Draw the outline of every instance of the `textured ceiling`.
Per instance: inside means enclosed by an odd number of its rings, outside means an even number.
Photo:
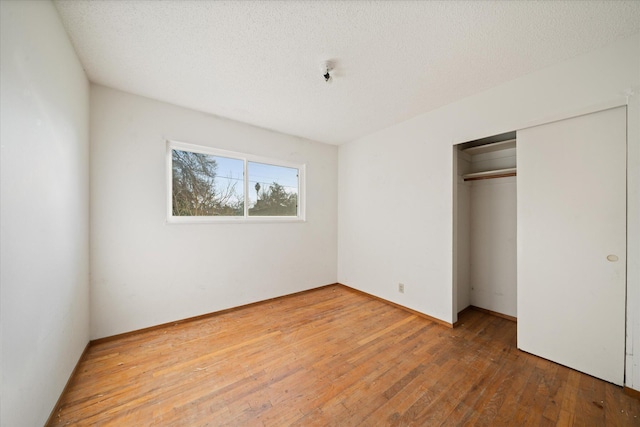
[[[475,2],[439,1],[412,2],[392,1],[369,2],[309,1],[264,2],[257,1],[59,1],[55,3],[91,82],[279,131],[333,144],[344,143],[512,79],[591,50],[640,31],[640,1]],[[336,62],[335,77],[330,85],[324,82],[320,66],[327,58]]]

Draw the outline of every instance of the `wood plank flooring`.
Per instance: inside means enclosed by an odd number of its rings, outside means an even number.
[[[214,316],[90,346],[49,425],[56,426],[76,425],[151,426],[344,426],[472,425],[485,426],[513,425],[640,426],[640,401],[624,394],[621,388],[516,349],[516,323],[473,310],[463,313],[458,327],[452,330],[337,284]]]

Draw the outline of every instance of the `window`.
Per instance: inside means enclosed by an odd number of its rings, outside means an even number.
[[[168,222],[265,221],[281,221],[304,220],[304,165],[296,164],[172,141],[167,142],[168,207]]]

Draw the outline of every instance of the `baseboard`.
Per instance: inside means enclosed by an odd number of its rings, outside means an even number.
[[[192,317],[177,320],[149,327],[118,334],[96,339],[90,341],[90,345],[95,345],[125,338],[176,325],[201,320],[215,316],[271,302],[275,300],[296,296],[331,286],[340,285],[337,283],[333,283],[301,291],[276,297],[218,311],[208,313]]]
[[[488,314],[506,319],[517,323],[517,317],[512,316],[501,313],[471,305],[464,310],[459,313],[461,313],[468,309],[479,311]]]
[[[462,310],[458,312],[458,319],[457,321],[453,323],[453,327],[455,328],[459,326],[460,325],[460,321],[459,318],[465,313],[469,311],[473,310],[473,306],[468,306]]]
[[[624,393],[632,397],[635,397],[636,399],[640,399],[640,391],[624,386],[623,389]]]
[[[455,326],[450,323],[417,311],[385,299],[354,288],[348,286],[341,283],[336,284],[352,291],[357,292],[385,303],[394,306],[410,313],[439,324],[446,327],[451,328]]]
[[[91,342],[88,342],[85,347],[78,360],[65,385],[45,424],[43,425],[48,426],[53,422],[55,415],[59,410],[61,405],[63,396],[65,395],[77,371],[89,348],[90,348]]]

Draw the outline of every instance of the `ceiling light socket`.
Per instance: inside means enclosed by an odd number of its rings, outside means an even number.
[[[334,65],[332,61],[324,61],[321,67],[322,75],[326,83],[331,83],[333,76],[331,72],[333,71],[334,67]]]

